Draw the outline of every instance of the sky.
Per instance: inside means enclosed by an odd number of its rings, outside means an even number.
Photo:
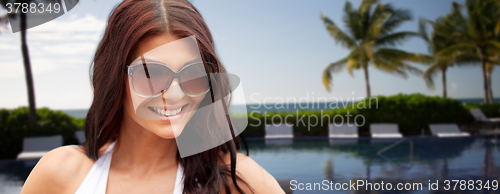
[[[343,29],[342,21],[344,0],[278,0],[266,1],[262,0],[246,1],[216,0],[218,1],[195,0],[191,1],[201,14],[208,26],[214,38],[217,54],[227,71],[240,77],[245,97],[236,98],[234,104],[272,103],[293,98],[304,101],[313,101],[320,98],[343,100],[358,99],[366,96],[363,71],[355,71],[352,77],[345,71],[333,75],[332,92],[327,92],[322,83],[321,76],[327,65],[347,56],[349,50],[334,42],[327,32],[319,17],[320,13],[330,18]],[[37,107],[48,107],[54,109],[85,109],[90,107],[92,100],[92,92],[89,76],[89,69],[93,55],[102,36],[110,13],[120,1],[112,0],[82,0],[73,10],[54,20],[28,30],[28,42],[34,81]],[[0,108],[14,108],[28,105],[28,101],[20,43],[20,33],[13,33],[8,29],[2,29],[0,35]],[[422,77],[410,74],[406,79],[369,67],[370,81],[372,95],[386,95],[418,93],[429,95],[441,95],[442,86],[440,76],[435,77],[435,90],[428,89]],[[447,83],[448,95],[453,98],[483,98],[481,68],[476,65],[471,67],[450,68],[447,74]],[[434,19],[447,13],[451,6],[452,0],[412,0],[396,1],[382,0],[391,3],[396,7],[410,10],[413,16],[413,20],[403,25],[395,31],[417,31],[419,18]],[[405,51],[427,53],[427,46],[423,40],[412,38],[399,47]],[[500,70],[494,70],[492,77],[494,97],[500,97]],[[356,8],[362,0],[350,0]],[[425,66],[416,64],[415,67],[425,70]]]

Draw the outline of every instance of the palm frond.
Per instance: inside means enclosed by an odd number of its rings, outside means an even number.
[[[377,0],[363,0],[360,5],[358,9],[358,12],[364,14],[368,15],[369,14],[370,14],[371,7],[379,1]]]
[[[376,20],[383,16],[383,15],[388,12],[386,12],[387,4],[379,3],[378,3],[376,7],[374,9],[372,14],[370,18],[372,20],[370,21],[369,22],[369,23],[373,23]]]
[[[330,92],[331,90],[331,86],[330,88],[332,78],[331,73],[331,72],[326,69],[323,71],[322,78],[322,82],[327,91]]]
[[[477,65],[480,61],[480,59],[478,55],[474,53],[470,52],[466,52],[459,55],[458,55],[451,60],[443,59],[443,61],[450,61],[453,63],[449,66],[460,66],[458,67],[465,66],[473,66]]]
[[[399,10],[393,10],[387,9],[390,11],[388,11],[391,15],[386,21],[382,27],[383,29],[383,34],[385,34],[389,33],[393,31],[405,22],[412,20],[411,13],[409,10],[397,9]]]
[[[435,54],[441,58],[448,59],[452,60],[453,59],[459,55],[469,52],[471,52],[475,49],[475,45],[474,44],[469,42],[464,42],[466,43],[459,43],[448,47],[443,49],[437,53]]]
[[[379,17],[375,18],[371,17],[371,22],[368,23],[367,29],[364,36],[364,41],[367,42],[377,39],[378,37],[382,35],[383,31],[383,29],[382,27],[384,22],[390,17],[390,13],[385,12],[387,13],[382,13]]]
[[[419,76],[423,74],[423,71],[418,68],[415,67],[411,65],[405,63],[404,66],[405,70],[415,75]]]
[[[406,31],[407,32],[399,32],[390,34],[380,37],[376,40],[376,45],[379,46],[395,46],[402,43],[402,41],[403,41],[411,37],[416,37],[420,35],[419,33]]]
[[[358,9],[357,13],[359,16],[359,18],[357,22],[359,25],[360,32],[361,34],[362,32],[361,37],[366,37],[366,33],[370,30],[368,30],[371,20],[371,12],[372,6],[379,0],[363,0],[360,5]]]
[[[430,64],[432,57],[421,54],[415,54],[395,49],[389,49],[385,48],[377,51],[375,59],[376,59],[373,64],[376,68],[386,71],[390,73],[393,71],[405,77],[407,76],[406,71],[416,75],[421,75],[423,72],[419,69],[408,64],[405,62],[412,61],[417,61],[421,60],[424,61],[428,59]],[[405,72],[404,74],[399,72]]]
[[[325,70],[328,70],[333,73],[338,73],[343,70],[346,66],[348,59],[348,57],[343,58],[335,62],[329,64]]]
[[[411,62],[425,64],[430,64],[434,62],[435,61],[434,57],[429,55],[417,53],[411,53],[403,51],[398,49],[386,48],[382,48],[377,51],[377,55],[382,58],[388,60],[390,60],[396,62],[406,62],[404,61]]]
[[[399,67],[386,61],[379,59],[381,58],[376,57],[372,59],[370,61],[372,65],[373,66],[378,69],[391,74],[395,74],[404,78],[407,78],[407,73]]]
[[[323,71],[322,80],[323,83],[328,92],[330,92],[331,88],[332,78],[332,73],[337,73],[344,69],[346,65],[348,58],[349,57],[347,57],[340,60],[329,64],[325,70]]]
[[[442,64],[438,63],[434,63],[424,72],[423,77],[425,81],[428,88],[432,90],[434,90],[434,83],[433,79],[436,75],[439,69],[440,71]]]
[[[500,18],[498,18],[497,21],[495,29],[495,34],[498,36],[500,36]]]
[[[327,17],[320,13],[320,18],[323,22],[326,28],[326,29],[330,35],[335,41],[336,43],[340,43],[341,45],[350,49],[354,49],[357,45],[355,41],[349,36],[345,33],[331,20]]]
[[[495,40],[490,40],[489,42],[488,40],[488,44],[487,42],[489,48],[494,50],[496,53],[500,52],[500,42]]]
[[[361,68],[361,64],[358,58],[350,57],[349,57],[347,61],[347,69],[348,73],[352,76],[354,76],[353,74],[353,70],[356,70]]]
[[[347,30],[352,37],[356,40],[360,39],[362,32],[362,28],[361,30],[358,24],[359,19],[359,15],[357,11],[353,9],[353,8],[352,4],[348,1],[345,3],[344,10],[343,22],[346,27]]]
[[[425,41],[429,43],[430,41],[430,39],[427,31],[426,24],[428,20],[421,18],[419,20],[419,29],[418,31],[421,38],[425,40]]]

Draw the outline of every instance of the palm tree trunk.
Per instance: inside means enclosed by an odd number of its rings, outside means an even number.
[[[479,52],[481,64],[481,68],[483,76],[483,82],[484,98],[484,102],[485,104],[489,104],[488,92],[489,86],[488,87],[488,82],[486,74],[486,61],[484,57],[485,57],[485,50],[481,48],[479,48]]]
[[[36,122],[36,112],[35,97],[33,80],[30,61],[29,54],[26,37],[27,31],[26,33],[27,27],[27,21],[26,14],[21,12],[20,17],[20,26],[21,32],[20,30],[21,38],[21,47],[23,58],[27,88],[29,104],[29,128],[33,128],[35,126]]]
[[[488,69],[486,73],[488,82],[488,87],[489,85],[488,92],[488,96],[490,103],[494,103],[494,100],[492,90],[493,86],[492,88],[491,76],[492,70],[490,69]]]
[[[363,64],[363,69],[365,78],[366,90],[367,98],[371,97],[371,92],[369,81],[368,66],[368,62],[365,62],[365,64]]]
[[[446,76],[447,66],[443,66],[441,69],[442,77],[443,91],[442,91],[443,93],[442,95],[444,99],[445,98],[447,97],[447,89]]]

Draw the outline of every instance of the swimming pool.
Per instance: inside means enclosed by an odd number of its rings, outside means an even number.
[[[485,137],[445,138],[414,137],[403,140],[382,141],[369,138],[362,138],[358,140],[331,140],[319,138],[288,141],[247,141],[251,157],[277,179],[290,179],[295,181],[288,185],[295,189],[294,193],[331,193],[333,191],[307,190],[307,182],[311,185],[315,183],[323,188],[332,189],[331,183],[327,188],[322,182],[326,180],[335,183],[347,183],[358,180],[368,181],[372,183],[391,183],[393,190],[400,183],[422,183],[422,190],[416,191],[417,187],[405,192],[412,193],[431,193],[428,188],[429,181],[433,183],[439,180],[438,186],[445,186],[440,181],[449,180],[483,180],[483,184],[490,179],[490,187],[493,180],[500,181],[500,154],[498,145],[491,143],[492,138]],[[367,193],[362,191],[340,190],[333,188],[335,193]],[[456,191],[458,190],[448,192],[455,193],[478,193],[478,191]],[[387,191],[376,193],[396,193],[394,190]],[[489,193],[500,193],[490,189]],[[303,190],[298,190],[301,182]],[[445,188],[440,188],[438,192],[443,192]]]
[[[378,193],[394,193],[396,190],[387,190],[388,183],[392,184],[392,189],[396,189],[398,183],[404,184],[409,183],[414,187],[405,193],[431,193],[427,184],[438,181],[439,193],[444,192],[445,180],[482,181],[483,187],[485,182],[489,180],[490,191],[485,190],[484,193],[499,193],[492,190],[494,181],[500,181],[500,145],[492,143],[492,137],[480,136],[462,138],[440,138],[418,137],[406,138],[402,140],[379,140],[368,138],[360,138],[356,140],[342,140],[322,138],[297,138],[293,140],[276,140],[248,139],[247,142],[251,157],[277,179],[292,180],[290,187],[297,189],[292,193],[332,193],[332,191],[318,190],[318,184],[325,189],[324,181],[331,181],[333,185],[354,182],[358,180],[372,184],[372,193],[374,188],[384,182],[385,191],[378,191]],[[0,193],[19,193],[23,183],[31,169],[26,167],[22,162],[8,161],[0,161]],[[334,186],[328,185],[336,193],[366,193],[365,186],[355,187],[362,190],[335,190]],[[467,190],[461,191],[458,184],[455,191],[449,189],[449,193],[478,193],[477,190]],[[307,190],[307,183],[313,189],[316,182],[316,190]],[[450,182],[452,189],[454,183]],[[418,187],[419,182],[422,187]]]

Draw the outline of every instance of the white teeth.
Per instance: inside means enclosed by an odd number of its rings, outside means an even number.
[[[176,110],[165,110],[162,108],[160,108],[148,107],[156,113],[164,116],[172,116],[177,115],[180,111],[181,113],[182,107]]]

